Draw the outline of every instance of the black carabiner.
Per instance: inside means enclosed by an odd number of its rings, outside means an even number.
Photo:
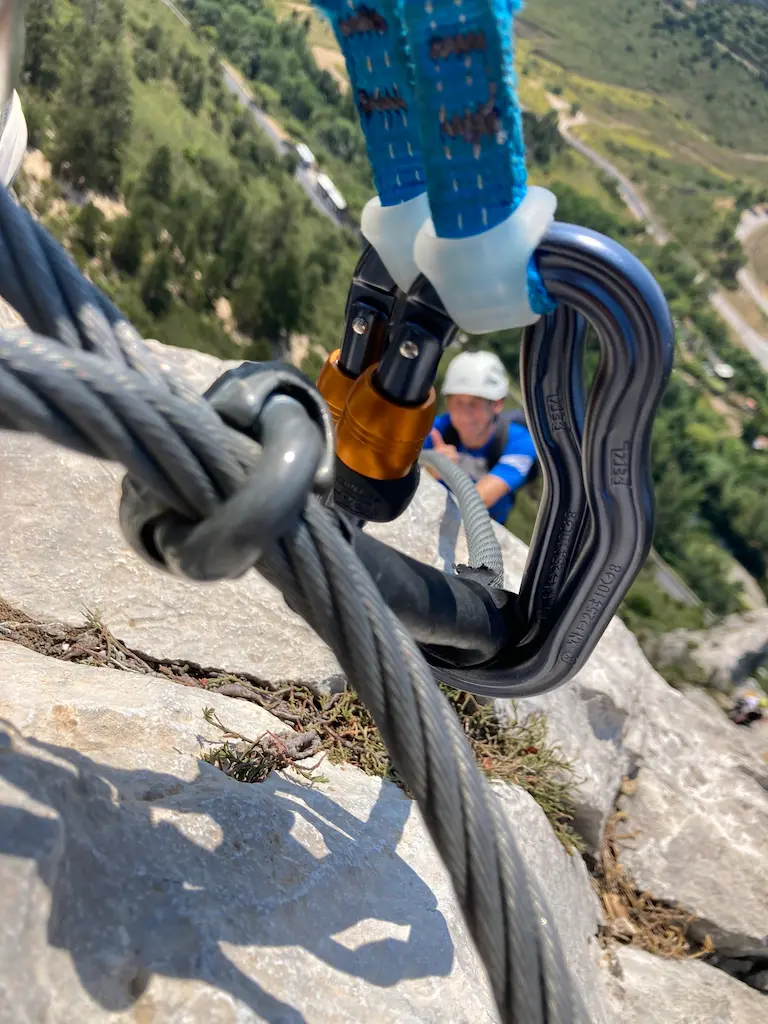
[[[468,668],[465,651],[452,667],[444,649],[422,648],[438,678],[479,695],[512,697],[536,694],[561,685],[583,667],[650,552],[655,519],[649,448],[654,417],[671,372],[674,349],[674,331],[667,303],[656,280],[631,253],[604,236],[584,228],[555,223],[536,253],[545,287],[558,302],[557,311],[524,332],[521,356],[521,379],[527,416],[542,468],[543,496],[518,600],[505,608],[511,637],[492,660]],[[586,320],[595,328],[600,348],[600,360],[584,413],[581,375]]]

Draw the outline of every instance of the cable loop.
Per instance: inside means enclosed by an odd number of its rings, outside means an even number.
[[[240,577],[260,559],[262,553],[295,527],[310,493],[327,495],[333,483],[334,443],[329,410],[310,381],[295,368],[279,363],[247,363],[223,373],[203,395],[226,424],[249,435],[261,446],[261,452],[242,485],[203,518],[193,522],[171,511],[130,474],[124,480],[120,511],[121,528],[134,550],[157,567],[200,583]]]

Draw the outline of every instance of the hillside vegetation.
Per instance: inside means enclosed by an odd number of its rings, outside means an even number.
[[[164,6],[151,0],[30,0],[22,101],[28,116],[31,140],[51,162],[54,177],[41,182],[22,176],[17,188],[87,271],[120,305],[146,335],[227,355],[269,356],[290,332],[307,331],[330,346],[340,329],[349,276],[359,249],[356,240],[317,214],[293,178],[294,163],[284,161],[223,85],[217,54],[196,39]],[[104,204],[87,201],[91,190],[124,200],[128,215],[105,219]]]
[[[522,24],[536,27],[535,47],[566,69],[624,87],[639,89],[667,98],[689,120],[719,145],[756,153],[768,154],[768,69],[765,64],[766,29],[768,22],[765,9],[742,3],[691,4],[685,0],[578,0],[527,0],[522,16]]]

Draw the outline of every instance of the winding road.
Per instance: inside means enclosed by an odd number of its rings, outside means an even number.
[[[584,121],[577,118],[569,119],[561,110],[558,125],[560,133],[566,142],[617,183],[621,199],[632,213],[640,220],[646,224],[649,232],[656,242],[662,245],[669,241],[670,237],[628,177],[607,159],[571,133],[571,128]]]
[[[552,103],[559,112],[559,129],[564,140],[617,183],[621,197],[632,213],[645,223],[651,236],[660,244],[668,242],[670,237],[628,178],[615,165],[571,133],[571,127],[585,123],[585,119],[569,118],[561,103]],[[714,289],[709,296],[710,304],[739,337],[742,345],[764,369],[768,373],[768,339],[751,327],[727,298],[727,294],[722,289]],[[747,268],[743,268],[738,275],[739,282],[744,290],[763,310],[768,316],[768,302],[758,284]],[[743,241],[744,237],[741,224],[737,236]],[[760,225],[750,225],[747,234]],[[768,223],[768,215],[764,215],[761,222]],[[692,262],[697,262],[688,254]]]

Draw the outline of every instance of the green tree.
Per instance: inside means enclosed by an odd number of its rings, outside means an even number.
[[[129,141],[132,122],[132,90],[127,53],[122,43],[112,47],[101,46],[94,64],[91,95],[98,124],[99,154],[103,165],[101,180],[113,189],[120,181],[124,151]]]
[[[145,244],[145,238],[141,223],[134,213],[122,219],[117,229],[111,251],[112,261],[116,268],[129,275],[135,276],[141,265]]]
[[[166,145],[161,145],[153,153],[145,168],[142,178],[142,188],[145,193],[158,202],[165,203],[170,202],[172,191],[172,158],[170,148]]]
[[[318,137],[331,154],[346,162],[365,156],[365,144],[360,128],[345,117],[337,116],[331,121],[321,125],[317,130]]]
[[[132,118],[132,93],[126,52],[119,39],[114,45],[105,40],[98,46],[94,55],[89,48],[89,32],[77,40],[64,62],[65,69],[54,112],[54,123],[60,127],[53,155],[54,171],[79,186],[113,191],[120,183],[125,146],[129,140]]]
[[[104,214],[93,203],[89,202],[83,206],[77,218],[75,236],[76,241],[80,243],[89,258],[93,258],[97,253],[99,237],[105,222]]]
[[[154,52],[158,52],[164,47],[165,39],[165,34],[162,27],[159,23],[153,23],[146,32],[145,39],[145,44],[148,49]]]
[[[136,48],[133,54],[135,71],[137,76],[143,83],[160,77],[160,65],[157,54],[149,50],[145,50]]]
[[[28,0],[25,17],[26,31],[24,50],[24,71],[31,85],[38,87],[45,94],[50,94],[59,83],[59,64],[57,49],[60,43],[59,36],[59,6],[56,0]]]
[[[306,281],[303,264],[299,253],[291,249],[286,249],[277,260],[268,267],[264,283],[264,299],[260,326],[260,332],[269,340],[275,342],[304,326],[306,319],[306,306],[307,302]]]
[[[149,312],[158,317],[165,315],[171,307],[172,299],[168,286],[173,272],[173,260],[167,246],[163,246],[155,255],[142,282],[141,291],[141,298]]]
[[[182,101],[192,113],[198,113],[201,109],[204,97],[206,76],[204,63],[198,55],[191,53],[186,47],[182,45],[173,66],[173,77],[179,87]]]
[[[530,158],[544,168],[551,163],[553,157],[561,151],[565,143],[558,127],[557,116],[557,111],[551,111],[541,117],[524,111],[523,116],[523,133],[525,137],[525,144]]]

